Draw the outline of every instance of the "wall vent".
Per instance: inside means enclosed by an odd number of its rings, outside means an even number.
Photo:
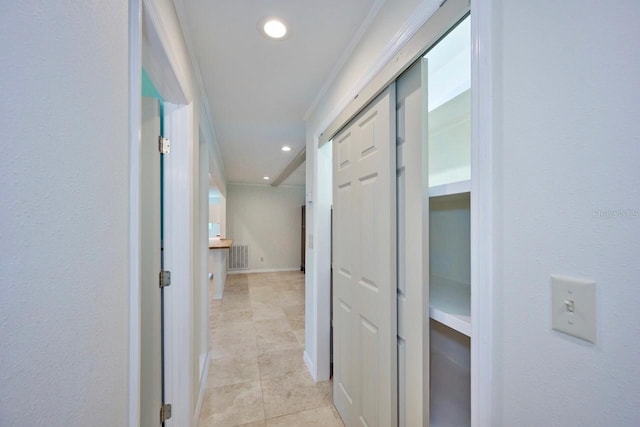
[[[229,249],[228,260],[228,270],[245,270],[249,269],[249,249],[248,245],[237,245],[233,244]]]

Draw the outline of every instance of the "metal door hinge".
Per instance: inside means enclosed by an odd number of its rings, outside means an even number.
[[[166,287],[171,285],[171,272],[169,271],[161,271],[159,274],[159,287],[162,288]]]
[[[172,412],[172,405],[170,404],[163,404],[160,409],[160,422],[163,423],[167,420],[171,418]]]
[[[169,139],[161,136],[159,138],[159,150],[161,154],[168,154],[170,151],[170,146],[171,144]]]

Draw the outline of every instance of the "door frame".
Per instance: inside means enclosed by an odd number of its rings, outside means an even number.
[[[492,49],[493,2],[489,0],[469,0],[469,8],[472,17],[471,26],[472,49],[471,55],[472,103],[472,202],[475,213],[471,216],[472,240],[471,278],[475,291],[471,296],[472,335],[471,362],[474,367],[471,374],[471,415],[472,427],[490,427],[501,410],[493,398],[498,392],[493,365],[493,354],[495,317],[493,313],[494,290],[493,285],[493,194],[494,190],[493,171],[494,154],[492,140],[492,121],[493,117],[492,88],[493,84]],[[334,109],[332,115],[325,120],[324,132],[313,136],[313,169],[306,174],[312,177],[313,194],[319,194],[319,175],[318,150],[390,82],[413,63],[420,54],[437,40],[430,36],[427,22],[458,2],[449,0],[440,6],[430,7],[431,2],[422,2],[392,42],[384,49],[362,81],[356,83],[353,96],[349,97]],[[328,341],[330,325],[329,321],[321,322],[321,313],[329,313],[330,300],[318,290],[329,286],[328,277],[331,266],[330,254],[318,251],[314,256],[308,279],[316,298],[311,309],[319,320],[306,335],[318,357],[311,360],[305,351],[305,360],[315,380],[329,379],[321,374],[329,372],[329,357],[323,357],[323,348],[329,349]],[[327,221],[318,221],[317,217],[322,214],[323,206],[310,204],[307,215],[317,241],[324,239],[330,240],[331,231]],[[449,22],[448,29],[457,19]]]
[[[143,65],[165,101],[164,116],[164,136],[170,138],[173,150],[164,162],[164,254],[165,268],[171,271],[174,285],[165,289],[165,402],[173,404],[172,418],[165,422],[165,426],[188,425],[192,422],[191,330],[193,326],[191,316],[192,297],[190,293],[193,276],[191,262],[193,249],[194,185],[191,169],[195,158],[193,126],[194,120],[193,104],[186,89],[188,79],[179,65],[171,44],[172,36],[163,22],[162,13],[153,0],[129,0],[129,129],[130,149],[129,272],[130,307],[129,316],[130,339],[129,366],[129,426],[138,426],[140,418],[140,339],[141,333],[140,316],[141,292],[140,273],[141,233],[140,178],[141,74]]]

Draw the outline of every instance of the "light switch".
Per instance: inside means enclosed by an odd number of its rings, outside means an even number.
[[[551,275],[552,307],[552,328],[558,331],[595,343],[596,341],[596,316],[595,283],[594,281],[557,275]]]

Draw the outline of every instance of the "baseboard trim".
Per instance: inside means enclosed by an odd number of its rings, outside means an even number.
[[[203,401],[205,392],[207,387],[207,382],[211,360],[211,352],[210,349],[207,353],[203,371],[200,381],[201,385],[196,406],[192,425],[197,426],[199,419]]]
[[[242,274],[259,273],[282,272],[292,272],[294,271],[299,272],[301,267],[289,267],[287,268],[281,268],[259,269],[253,269],[241,270],[227,271],[227,275]]]
[[[303,355],[303,359],[308,370],[313,379],[313,380],[317,382],[317,372],[314,364],[308,354],[306,350],[305,350]]]

